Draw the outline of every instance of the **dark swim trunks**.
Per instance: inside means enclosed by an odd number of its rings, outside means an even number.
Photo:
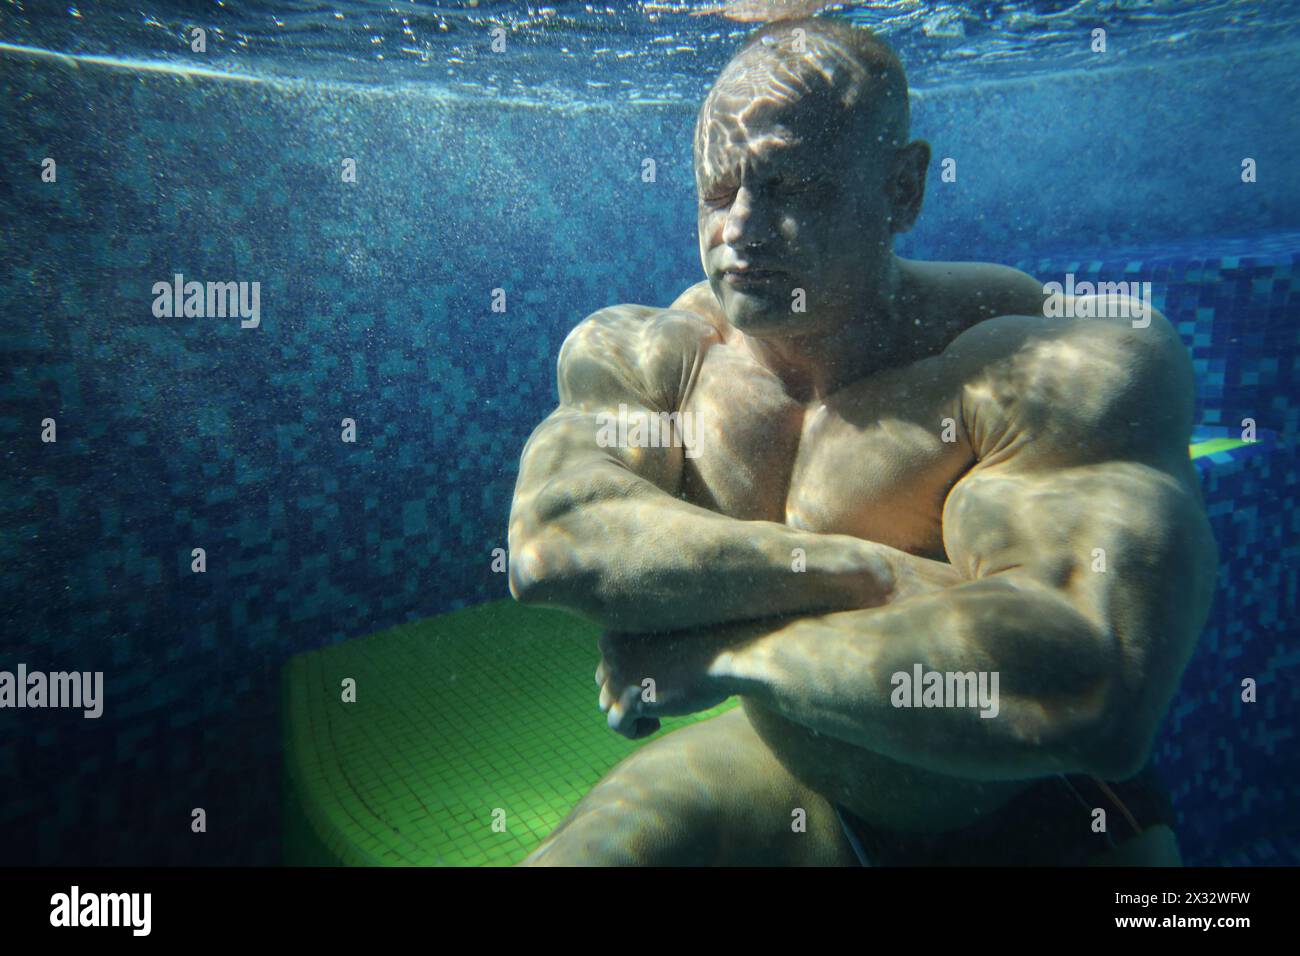
[[[1036,782],[989,816],[965,828],[935,833],[909,833],[872,827],[843,807],[835,806],[845,831],[862,866],[961,866],[974,865],[1079,866],[1156,824],[1174,825],[1174,813],[1167,792],[1150,764],[1140,774],[1121,783],[1105,783],[1089,776],[1058,775]],[[1106,832],[1093,832],[1094,808],[1105,809]]]

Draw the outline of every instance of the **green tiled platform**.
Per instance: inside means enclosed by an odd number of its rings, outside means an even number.
[[[518,862],[542,840],[605,772],[646,741],[631,742],[609,730],[596,702],[597,629],[565,613],[526,608],[506,599],[447,614],[295,656],[284,672],[285,862],[291,865],[504,865]],[[719,714],[735,705],[734,700],[698,715],[664,721],[662,732]],[[356,703],[342,702],[342,681],[350,676],[356,680]],[[505,810],[505,832],[493,831],[493,810]]]

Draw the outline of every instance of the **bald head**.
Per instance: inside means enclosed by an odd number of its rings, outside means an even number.
[[[909,230],[920,211],[930,153],[926,142],[908,142],[908,102],[904,69],[887,45],[866,31],[833,19],[801,18],[770,23],[752,35],[722,71],[699,113],[694,142],[701,263],[730,324],[751,337],[772,338],[814,336],[852,322],[866,310],[879,312],[892,297],[898,274],[892,250],[893,235]]]
[[[907,143],[910,123],[906,77],[901,63],[886,43],[867,30],[834,19],[807,17],[776,21],[754,32],[732,57],[715,82],[698,114],[693,143],[697,180],[720,160],[720,154],[739,139],[746,126],[756,124],[785,108],[816,111],[827,134],[856,135],[864,147],[898,148]]]

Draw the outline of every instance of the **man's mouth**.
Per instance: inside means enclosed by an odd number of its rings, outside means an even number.
[[[731,285],[742,286],[766,282],[784,274],[781,270],[767,269],[760,269],[751,267],[733,268],[724,271],[723,280]]]

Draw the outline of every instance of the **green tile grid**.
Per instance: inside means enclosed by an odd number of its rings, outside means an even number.
[[[381,865],[503,865],[518,862],[544,838],[606,771],[647,741],[630,742],[609,730],[599,709],[594,678],[597,628],[563,612],[529,609],[506,599],[443,615],[295,656],[284,671],[285,857],[286,864]],[[659,734],[725,712],[735,700],[700,714],[667,720]],[[356,703],[342,702],[342,681],[356,679]],[[495,808],[505,810],[505,832],[492,829]]]

